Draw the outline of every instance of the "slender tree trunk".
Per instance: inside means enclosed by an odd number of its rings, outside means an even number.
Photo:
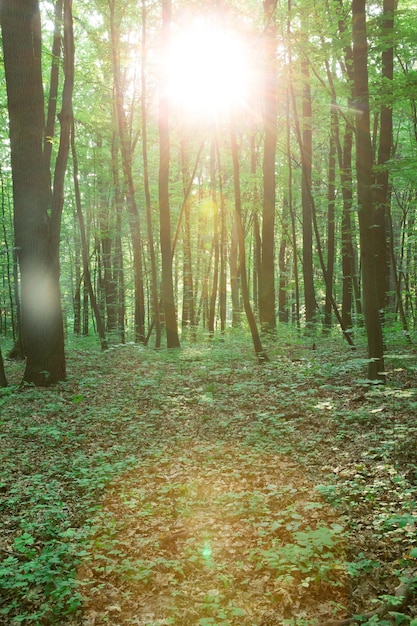
[[[159,307],[158,282],[155,247],[154,242],[152,218],[152,211],[149,180],[148,153],[147,140],[147,88],[146,71],[147,49],[147,32],[146,9],[146,1],[142,0],[142,55],[141,78],[141,124],[142,136],[141,140],[142,146],[143,170],[143,175],[145,198],[148,241],[151,270],[151,287],[152,311],[155,322],[155,347],[159,348],[161,344],[161,324]]]
[[[73,241],[74,251],[74,276],[75,288],[73,296],[73,306],[74,318],[73,331],[76,336],[81,335],[81,286],[82,282],[81,265],[81,253],[79,239],[77,230],[74,227],[74,237]],[[73,215],[74,224],[77,217],[76,210]]]
[[[162,81],[159,105],[159,115],[158,119],[160,150],[159,177],[160,237],[162,265],[162,273],[163,297],[167,343],[167,348],[175,348],[180,346],[178,333],[174,294],[172,268],[171,229],[169,195],[169,170],[170,148],[169,125],[169,109],[167,96]],[[162,0],[162,36],[166,47],[168,45],[171,17],[171,0]]]
[[[241,312],[242,314],[240,299],[240,283],[238,251],[239,251],[238,227],[237,225],[236,216],[234,216],[231,233],[231,238],[229,259],[230,269],[230,283],[232,307],[232,327],[239,327],[241,320]]]
[[[112,154],[112,175],[114,190],[114,199],[116,215],[115,228],[115,237],[113,267],[113,282],[116,288],[116,297],[117,309],[116,314],[118,331],[119,331],[122,343],[125,343],[125,297],[124,274],[124,268],[122,242],[122,224],[123,202],[123,194],[120,183],[118,157],[118,144],[115,132],[113,136],[111,156]]]
[[[378,161],[378,170],[375,182],[375,222],[377,226],[375,230],[376,260],[378,266],[377,281],[378,301],[379,311],[383,312],[388,302],[389,279],[390,273],[389,263],[390,257],[389,249],[387,245],[388,217],[389,219],[391,193],[389,185],[389,172],[388,163],[392,155],[393,137],[393,113],[392,108],[394,65],[394,17],[398,0],[384,0],[381,38],[384,43],[384,48],[382,54],[382,75],[384,95],[384,101],[381,106],[380,119]]]
[[[308,328],[315,321],[316,315],[316,303],[314,282],[313,259],[313,235],[312,218],[311,197],[312,193],[311,189],[312,181],[312,110],[310,78],[307,60],[302,60],[303,87],[302,110],[302,136],[301,145],[302,177],[302,210],[303,220],[302,224],[303,238],[303,274],[304,280],[305,314],[306,323]]]
[[[397,301],[397,306],[402,326],[406,339],[407,343],[412,344],[409,331],[408,324],[404,308],[400,284],[398,277],[397,267],[394,246],[394,232],[391,212],[388,208],[388,215],[389,243],[390,259],[394,283],[394,285]]]
[[[275,306],[275,269],[274,256],[275,224],[275,162],[277,138],[277,97],[276,93],[277,71],[277,36],[276,13],[277,0],[264,0],[264,18],[265,24],[264,35],[266,51],[264,86],[264,132],[265,136],[263,160],[263,195],[261,267],[259,301],[259,308],[261,328],[266,331],[274,331],[276,327]]]
[[[4,363],[1,348],[0,346],[0,388],[4,388],[8,386],[8,383],[4,367]]]
[[[342,224],[341,233],[342,245],[342,320],[346,329],[353,329],[352,311],[353,307],[353,283],[356,272],[355,265],[355,259],[352,241],[352,224],[351,215],[353,199],[352,186],[352,136],[353,132],[351,128],[347,126],[344,135],[342,155],[342,161],[340,165],[341,188],[343,201]]]
[[[218,166],[218,180],[220,203],[220,267],[219,290],[219,311],[221,332],[224,333],[226,328],[226,314],[227,292],[227,283],[226,279],[227,269],[227,238],[226,215],[226,209],[224,200],[222,172],[218,137],[216,134],[216,151]]]
[[[258,215],[255,211],[253,218],[253,269],[252,273],[253,277],[253,300],[255,313],[259,309],[260,305],[259,301],[260,297],[261,269],[262,242],[261,238]]]
[[[84,281],[96,321],[98,334],[100,339],[102,350],[106,350],[108,346],[105,334],[104,326],[95,294],[93,289],[89,265],[87,239],[81,205],[81,196],[79,186],[78,163],[75,145],[75,141],[74,124],[72,124],[71,142],[73,165],[73,174],[77,214],[80,230],[82,261],[83,259]]]
[[[375,251],[374,232],[376,227],[373,191],[372,154],[370,127],[368,78],[367,30],[366,23],[366,0],[352,0],[353,73],[354,77],[355,110],[356,132],[356,163],[359,224],[360,230],[361,256],[364,313],[367,333],[369,362],[368,369],[368,377],[372,380],[384,380],[384,365],[382,328],[378,305],[377,272],[375,257]]]
[[[289,209],[287,196],[284,196],[283,200],[282,215],[282,221],[281,238],[278,257],[279,273],[278,305],[279,317],[280,322],[288,323],[289,319],[288,300],[288,281],[287,246],[288,232],[289,228],[288,217]]]
[[[182,315],[181,324],[183,329],[194,326],[195,324],[193,275],[192,262],[191,235],[191,211],[188,185],[190,178],[188,168],[187,148],[184,137],[181,142],[181,150],[182,172],[184,195],[183,208],[184,206],[183,229],[183,284]]]
[[[345,117],[346,124],[343,141],[343,150],[341,147],[338,133],[336,137],[338,143],[337,147],[339,156],[339,162],[343,203],[342,230],[342,270],[343,276],[342,299],[342,321],[345,328],[350,330],[353,326],[352,318],[353,300],[361,324],[362,305],[359,282],[358,257],[356,246],[353,242],[353,226],[351,218],[353,198],[352,152],[354,128],[353,112],[355,108],[353,89],[353,53],[351,44],[347,44],[344,48],[344,66],[348,81],[351,86],[347,104],[347,113]],[[348,28],[345,18],[341,18],[338,22],[338,28],[342,38],[347,41],[346,35]],[[340,16],[345,14],[343,0],[337,0]]]
[[[5,196],[3,173],[0,166],[0,178],[1,200],[2,227],[3,233],[3,239],[5,247],[6,261],[6,272],[7,278],[8,296],[12,328],[13,339],[15,342],[18,335],[18,330],[15,318],[13,296],[13,281],[12,277],[13,259],[11,257],[10,250],[6,225]]]
[[[59,281],[59,250],[61,227],[61,222],[64,203],[64,189],[65,177],[70,148],[70,134],[72,119],[72,100],[74,85],[74,60],[75,54],[72,9],[72,0],[64,0],[64,33],[63,42],[64,52],[63,56],[64,66],[64,79],[61,110],[58,116],[60,124],[60,135],[58,152],[55,165],[54,173],[52,203],[50,223],[50,232],[49,236],[56,256],[55,262],[57,274]]]
[[[89,291],[86,282],[83,276],[83,297],[82,320],[82,334],[84,337],[88,336],[89,332]],[[91,278],[90,281],[91,284]]]
[[[63,0],[56,0],[55,5],[54,28],[54,34],[53,38],[51,68],[48,102],[47,117],[46,122],[44,144],[44,150],[45,166],[48,172],[50,172],[52,151],[53,142],[55,131],[55,124],[58,98],[59,78],[59,71],[62,43],[62,37],[61,33],[62,29],[63,13]]]
[[[245,239],[242,218],[239,163],[237,142],[234,129],[232,127],[231,132],[231,147],[233,166],[233,173],[235,204],[235,215],[238,239],[239,257],[239,273],[241,285],[243,303],[252,338],[254,349],[259,363],[264,362],[269,360],[261,342],[254,315],[251,308],[249,294],[246,264]]]
[[[335,183],[336,173],[336,156],[335,129],[337,122],[335,109],[332,106],[331,115],[331,128],[329,154],[328,177],[327,206],[328,211],[327,218],[327,263],[326,272],[327,276],[326,285],[326,292],[323,324],[325,330],[330,331],[331,327],[333,287],[335,252],[335,211],[336,189]]]
[[[110,11],[110,22],[112,53],[114,86],[115,90],[117,119],[123,170],[125,192],[132,242],[134,265],[135,295],[135,341],[145,342],[145,313],[142,260],[142,246],[139,213],[136,201],[134,180],[132,171],[133,145],[129,138],[124,101],[123,87],[121,81],[120,52],[119,54],[120,35],[115,13],[115,0],[108,0]]]
[[[218,207],[216,189],[216,157],[215,142],[213,140],[211,152],[211,197],[213,213],[213,245],[212,243],[214,257],[213,270],[213,277],[209,302],[208,325],[208,330],[211,336],[214,336],[216,313],[216,307],[219,277],[219,228],[218,221],[219,223]]]

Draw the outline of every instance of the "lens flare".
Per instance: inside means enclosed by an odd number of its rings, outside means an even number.
[[[242,106],[248,100],[251,89],[251,79],[250,64],[244,39],[236,32],[202,19],[195,21],[173,34],[167,62],[167,94],[173,106],[191,115],[207,118],[215,117],[222,113],[229,113]]]

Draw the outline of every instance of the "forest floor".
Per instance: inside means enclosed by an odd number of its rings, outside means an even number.
[[[11,385],[0,396],[0,624],[125,625],[223,626],[314,625],[337,623],[397,624],[417,625],[417,352],[403,345],[387,352],[387,385],[372,385],[365,379],[366,363],[362,349],[353,352],[338,339],[319,339],[315,351],[302,343],[278,338],[268,346],[269,362],[257,366],[248,338],[230,335],[222,341],[184,346],[180,351],[154,350],[133,345],[117,346],[102,354],[89,340],[72,340],[68,350],[68,381],[48,390],[18,385],[23,367],[5,360]]]

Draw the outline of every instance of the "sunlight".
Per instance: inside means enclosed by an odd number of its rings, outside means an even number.
[[[237,32],[220,26],[207,20],[201,19],[193,22],[186,27],[173,33],[169,51],[167,73],[168,79],[167,92],[172,105],[182,112],[199,118],[213,119],[222,114],[230,113],[243,108],[250,96],[252,80],[248,51],[244,41]]]

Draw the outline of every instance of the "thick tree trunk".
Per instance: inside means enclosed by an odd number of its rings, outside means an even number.
[[[13,185],[15,244],[17,249],[21,276],[23,342],[27,358],[24,380],[39,385],[49,385],[65,378],[64,334],[59,285],[59,270],[57,266],[57,251],[51,243],[50,219],[47,212],[52,207],[52,196],[49,183],[49,174],[45,166],[43,147],[45,125],[44,112],[44,99],[41,66],[41,33],[38,0],[4,0],[0,6],[0,11],[8,101]]]
[[[378,304],[377,275],[374,234],[376,228],[373,190],[372,155],[369,108],[367,37],[366,24],[366,0],[352,0],[353,69],[354,73],[355,116],[356,126],[356,164],[361,252],[362,286],[365,323],[367,332],[369,364],[368,369],[368,377],[372,380],[384,380],[383,334]]]

